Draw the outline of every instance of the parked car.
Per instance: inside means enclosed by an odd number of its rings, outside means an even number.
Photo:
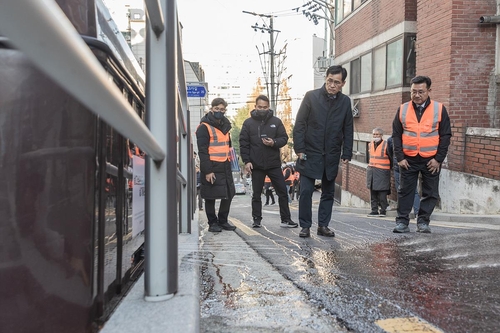
[[[244,184],[242,183],[235,183],[235,186],[236,194],[246,194],[246,188]]]

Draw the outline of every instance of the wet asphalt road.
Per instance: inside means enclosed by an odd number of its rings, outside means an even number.
[[[320,331],[329,332],[401,332],[406,321],[414,321],[416,325],[409,324],[404,332],[500,332],[500,226],[465,227],[465,224],[431,221],[432,234],[415,233],[416,224],[410,224],[411,234],[393,234],[394,218],[371,218],[358,214],[334,212],[330,225],[336,232],[336,238],[317,236],[315,221],[311,230],[311,238],[298,238],[299,229],[280,228],[279,209],[277,205],[264,207],[262,229],[251,229],[250,195],[239,195],[233,201],[230,216],[232,223],[237,226],[236,234],[241,242],[235,249],[223,241],[225,232],[215,235],[203,232],[202,251],[205,256],[202,272],[202,327],[204,332],[271,332],[275,331],[294,332]],[[227,296],[232,291],[224,290],[224,274],[220,274],[221,267],[227,267],[227,263],[236,261],[237,273],[232,284],[238,286],[241,297],[253,292],[252,298],[259,301],[268,296],[271,303],[280,296],[287,295],[283,302],[290,302],[290,293],[298,292],[297,301],[302,305],[286,321],[303,314],[303,320],[291,326],[281,325],[277,314],[268,328],[253,326],[235,329],[230,320],[221,321],[218,315],[232,313],[223,308],[241,311],[231,314],[244,316],[259,306],[265,311],[270,308],[252,302],[242,305],[241,301],[231,305]],[[274,272],[279,274],[274,281],[281,279],[291,288],[278,291],[275,282],[269,283],[267,290],[258,290],[266,283],[256,278],[254,289],[242,290],[241,286],[245,269],[265,277]],[[255,256],[254,251],[265,260],[266,267],[261,263],[251,268]],[[297,223],[297,201],[291,204],[292,217]],[[226,264],[212,265],[218,258]],[[305,322],[307,318],[316,317],[317,321]],[[221,251],[215,255],[213,244]],[[216,302],[221,309],[213,312]],[[313,220],[318,216],[313,206]],[[254,314],[257,321],[262,312]],[[319,201],[319,192],[314,199]],[[279,328],[271,328],[278,323]]]

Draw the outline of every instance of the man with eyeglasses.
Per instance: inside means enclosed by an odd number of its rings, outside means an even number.
[[[280,119],[273,115],[273,110],[268,109],[270,102],[267,96],[263,95],[259,95],[256,99],[255,109],[250,112],[250,117],[244,121],[241,130],[239,139],[240,147],[240,154],[245,166],[246,173],[252,175],[252,186],[253,190],[252,201],[252,212],[253,228],[261,228],[262,212],[262,204],[261,195],[266,176],[270,178],[278,198],[281,221],[281,227],[294,228],[299,225],[292,221],[289,206],[287,189],[281,167],[280,149],[288,143],[288,137],[285,127]]]
[[[237,228],[228,222],[228,218],[231,202],[235,194],[235,187],[232,174],[230,159],[230,153],[231,141],[230,136],[231,122],[224,116],[228,102],[221,98],[216,98],[212,101],[210,110],[201,120],[196,132],[201,175],[200,176],[201,186],[200,193],[202,198],[205,199],[205,210],[208,221],[210,232],[220,232],[223,230],[234,230]],[[216,214],[215,207],[215,201],[220,198],[220,204],[218,214]]]
[[[412,208],[419,174],[421,174],[422,186],[422,192],[420,206],[417,219],[417,232],[426,233],[432,232],[429,226],[431,216],[439,197],[439,192],[438,188],[441,165],[447,154],[452,134],[450,120],[446,109],[443,104],[430,99],[429,95],[431,91],[431,79],[426,76],[417,76],[411,80],[411,101],[403,104],[399,107],[393,122],[393,137],[394,152],[400,168],[400,186],[398,190],[398,199],[396,223],[393,233],[409,233],[409,214]]]
[[[342,66],[336,65],[327,69],[325,83],[321,88],[309,91],[305,95],[297,114],[293,132],[294,149],[298,157],[296,168],[300,173],[299,222],[302,229],[299,233],[299,237],[310,237],[310,229],[312,225],[312,196],[315,189],[315,179],[321,179],[321,196],[318,211],[318,225],[317,234],[321,236],[334,237],[335,233],[329,228],[334,200],[335,180],[337,176],[340,159],[345,165],[351,160],[353,143],[353,118],[350,98],[341,92],[347,77],[347,71]]]

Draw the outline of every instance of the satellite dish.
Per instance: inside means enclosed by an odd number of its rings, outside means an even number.
[[[360,112],[358,108],[357,107],[359,103],[359,99],[357,100],[353,100],[352,111],[353,117],[358,117],[360,116]]]
[[[359,111],[357,107],[354,107],[352,110],[353,117],[359,117]]]

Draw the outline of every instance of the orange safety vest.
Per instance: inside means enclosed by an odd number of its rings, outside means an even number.
[[[427,110],[423,114],[419,124],[416,113],[413,107],[413,103],[408,102],[400,106],[400,110],[399,117],[403,127],[402,143],[403,153],[408,156],[415,156],[418,154],[424,158],[436,156],[439,143],[439,124],[441,121],[443,105],[441,103],[431,100]]]
[[[290,170],[290,174],[286,180],[285,178],[285,181],[289,181],[293,183],[293,182],[295,178],[294,174],[292,174],[292,169],[289,167],[285,167],[283,170],[283,176],[285,176],[287,168],[288,169]]]
[[[381,169],[390,170],[390,161],[389,157],[386,152],[387,142],[384,140],[378,145],[375,150],[375,145],[373,141],[369,143],[369,156],[370,154],[369,166]]]
[[[210,137],[209,147],[208,151],[209,155],[211,161],[220,162],[224,162],[229,160],[230,154],[230,140],[229,131],[227,134],[223,134],[220,130],[206,123],[202,123],[207,127]]]

